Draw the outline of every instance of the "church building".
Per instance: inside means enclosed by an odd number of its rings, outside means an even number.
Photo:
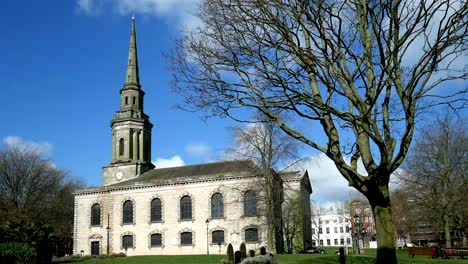
[[[99,187],[81,189],[75,193],[74,216],[74,254],[93,255],[108,254],[124,252],[128,255],[138,255],[225,254],[229,242],[237,251],[241,243],[245,243],[247,250],[258,250],[263,246],[271,250],[274,246],[268,240],[268,219],[265,214],[266,201],[262,199],[264,192],[262,177],[250,170],[256,165],[251,161],[226,161],[169,168],[159,168],[151,163],[151,135],[153,126],[144,110],[144,92],[140,86],[135,25],[135,21],[132,17],[131,33],[127,67],[124,87],[120,89],[120,108],[111,120],[112,143],[110,164],[103,167],[103,185]],[[284,201],[296,195],[301,204],[303,217],[296,219],[302,226],[300,235],[305,249],[311,245],[310,198],[312,191],[307,171],[297,171],[282,173],[273,172],[281,179],[280,192]]]

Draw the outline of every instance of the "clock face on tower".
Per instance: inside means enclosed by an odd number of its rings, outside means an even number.
[[[123,179],[123,172],[121,171],[117,171],[115,174],[116,181],[117,180],[119,181]]]

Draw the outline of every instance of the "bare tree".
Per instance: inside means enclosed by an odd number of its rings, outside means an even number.
[[[302,220],[304,212],[302,206],[300,191],[296,191],[291,193],[291,197],[287,197],[284,202],[283,207],[282,214],[283,222],[282,220],[285,240],[286,238],[287,251],[289,254],[293,253],[293,250],[300,251],[304,249],[303,241],[302,236],[304,226]]]
[[[415,232],[417,216],[417,211],[412,205],[410,197],[406,191],[400,190],[396,190],[391,193],[392,205],[393,220],[395,224],[395,233],[399,239],[400,238],[404,240],[404,245],[409,242],[409,236]]]
[[[272,122],[262,121],[262,114],[258,114],[254,120],[258,121],[246,127],[237,127],[233,128],[234,134],[234,148],[227,150],[227,155],[233,158],[248,159],[254,161],[254,166],[248,168],[251,172],[259,181],[257,185],[263,190],[258,194],[263,194],[260,198],[261,202],[265,204],[264,210],[267,218],[272,220],[267,221],[268,229],[268,240],[270,244],[274,244],[276,253],[284,253],[284,240],[282,218],[282,214],[283,192],[277,191],[283,189],[281,177],[277,172],[282,170],[297,159],[298,142],[289,137],[282,132],[276,123]]]
[[[468,138],[466,124],[462,119],[457,120],[448,114],[443,117],[438,117],[436,121],[427,126],[422,129],[420,134],[413,149],[408,156],[407,160],[404,167],[406,172],[403,178],[403,186],[416,208],[425,213],[424,215],[435,223],[440,223],[444,230],[446,247],[450,247],[452,239],[451,234],[452,230],[455,226],[454,220],[463,218],[463,212],[468,207],[463,202],[468,191]],[[457,218],[457,213],[461,214]]]
[[[176,90],[186,98],[183,108],[191,110],[205,110],[207,116],[226,116],[238,121],[245,121],[245,109],[260,111],[290,136],[326,154],[352,186],[366,196],[372,207],[377,226],[378,262],[397,263],[388,183],[392,172],[396,170],[404,160],[413,137],[417,110],[446,102],[453,107],[465,106],[467,87],[454,86],[443,90],[434,89],[444,82],[467,77],[466,69],[458,66],[456,58],[466,51],[467,29],[466,24],[467,2],[446,0],[424,1],[358,1],[336,0],[327,1],[263,0],[207,0],[202,3],[198,16],[202,25],[186,33],[170,56]],[[285,120],[275,113],[285,111],[296,118],[292,121]],[[362,160],[367,174],[357,171],[358,160]]]
[[[55,167],[51,161],[41,156],[39,152],[25,148],[21,148],[10,146],[0,151],[0,224],[25,220],[36,223],[43,223],[51,225],[54,229],[54,234],[61,241],[54,250],[55,254],[61,256],[72,253],[72,238],[74,201],[73,192],[82,185],[78,182],[68,179],[64,171]]]
[[[315,203],[317,202],[312,201],[311,204],[311,217],[312,227],[314,230],[312,235],[314,240],[317,241],[317,246],[319,245],[320,237],[322,229],[322,218],[321,220],[322,214],[322,209],[319,204]]]

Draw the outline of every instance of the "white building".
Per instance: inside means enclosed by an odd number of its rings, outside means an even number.
[[[329,247],[327,246],[340,247],[342,246],[347,247],[352,247],[352,226],[349,217],[349,213],[332,207],[328,209],[319,208],[313,213],[312,220],[312,243],[314,246]]]
[[[100,254],[124,252],[130,255],[171,254],[200,254],[226,252],[226,247],[230,242],[237,250],[242,242],[246,243],[247,250],[257,250],[262,246],[272,249],[267,240],[267,222],[272,220],[265,217],[265,203],[261,198],[264,192],[262,178],[252,172],[253,163],[249,161],[227,161],[181,167],[157,169],[151,162],[151,134],[153,125],[143,110],[143,93],[139,79],[135,24],[133,19],[125,86],[120,90],[120,99],[121,105],[111,122],[112,134],[111,163],[103,168],[103,187],[83,189],[75,193],[74,246],[74,254]],[[307,171],[274,174],[281,180],[280,197],[294,197],[293,193],[299,193],[304,216],[300,220],[304,230],[302,236],[305,249],[311,246],[310,202],[309,198],[312,191]]]

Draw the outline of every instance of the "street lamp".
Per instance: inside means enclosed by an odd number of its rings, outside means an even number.
[[[205,224],[206,222],[207,233],[206,231],[207,237],[207,255],[209,255],[209,233],[208,226],[210,221],[208,220],[210,219],[206,219]]]
[[[359,236],[361,225],[360,218],[358,214],[355,214],[354,217],[354,222],[355,226],[354,228],[355,238],[357,249],[357,254],[360,254]]]
[[[109,247],[110,237],[110,232],[109,221],[109,217],[110,217],[108,213],[107,218],[107,222],[108,224],[106,228],[107,232],[107,255],[109,255],[109,251],[110,245]]]

